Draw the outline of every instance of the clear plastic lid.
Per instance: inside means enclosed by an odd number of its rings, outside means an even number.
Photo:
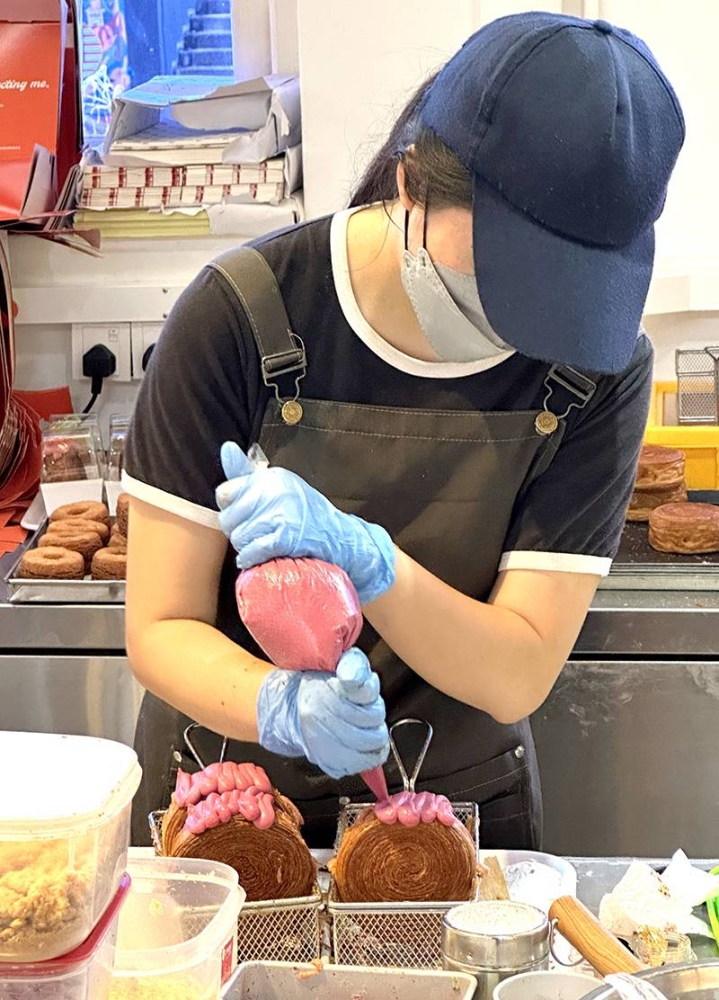
[[[101,456],[97,449],[95,436],[90,428],[78,428],[74,430],[63,430],[47,429],[43,435],[43,455],[42,482],[46,483],[78,481],[101,478]]]
[[[106,822],[131,801],[139,785],[142,772],[134,750],[117,742],[91,737],[0,731],[0,758],[8,763],[8,793],[0,797],[0,840],[29,840],[75,834]]]
[[[57,433],[85,431],[91,434],[96,452],[101,453],[104,449],[104,445],[98,417],[96,413],[71,413],[73,414],[57,415],[51,416],[47,430]]]

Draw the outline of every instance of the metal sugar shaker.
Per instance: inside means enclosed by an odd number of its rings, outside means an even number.
[[[550,953],[550,924],[546,915],[536,907],[522,903],[502,900],[468,902],[455,907],[446,913],[442,922],[442,962],[445,970],[469,973],[476,977],[478,984],[475,1000],[491,1000],[494,987],[503,980],[519,973],[548,969]]]

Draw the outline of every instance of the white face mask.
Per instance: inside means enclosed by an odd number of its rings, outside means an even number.
[[[421,247],[414,256],[408,249],[404,249],[401,268],[401,280],[422,329],[435,352],[441,360],[453,362],[471,362],[498,358],[502,355],[510,356],[514,351],[492,329],[481,305],[474,275],[468,275],[442,264],[434,264],[425,248]]]

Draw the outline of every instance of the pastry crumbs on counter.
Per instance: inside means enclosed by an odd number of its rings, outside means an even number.
[[[152,899],[149,904],[149,912],[152,917],[161,917],[164,913],[164,906],[160,901],[156,899]]]

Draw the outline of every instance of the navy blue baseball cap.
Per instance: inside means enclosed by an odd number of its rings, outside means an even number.
[[[527,356],[597,373],[616,373],[626,368],[634,352],[654,260],[654,224],[663,209],[669,179],[685,137],[684,120],[677,98],[647,46],[635,36],[606,22],[538,12],[500,18],[475,33],[437,75],[419,109],[420,122],[434,132],[473,173],[473,249],[479,296],[492,327],[508,344]]]

